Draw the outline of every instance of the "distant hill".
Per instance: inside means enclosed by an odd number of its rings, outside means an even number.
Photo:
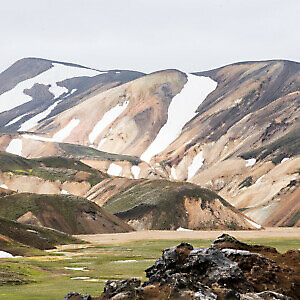
[[[79,243],[83,242],[70,236],[66,234],[55,230],[29,225],[23,224],[1,217],[0,218],[0,249],[9,253],[15,256],[19,255],[23,256],[35,254],[41,254],[36,249],[44,250],[47,249],[53,249],[57,245],[64,244]]]
[[[132,228],[118,218],[92,202],[80,197],[69,195],[42,195],[26,193],[16,193],[16,194],[0,197],[0,216],[26,224],[30,224],[38,226],[45,226],[51,228],[70,234],[83,234],[104,233],[125,232],[132,231]]]
[[[259,226],[250,220],[218,195],[209,190],[201,188],[195,184],[179,182],[173,182],[166,180],[151,180],[145,179],[135,180],[124,178],[113,178],[111,179],[106,179],[92,188],[90,192],[86,195],[88,199],[92,200],[102,206],[107,210],[119,217],[138,230],[148,229],[163,230],[183,230],[188,229],[192,230],[219,229],[257,229]]]

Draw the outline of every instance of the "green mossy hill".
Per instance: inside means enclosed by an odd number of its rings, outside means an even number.
[[[76,243],[81,243],[83,242],[71,236],[53,229],[45,228],[29,225],[23,224],[10,220],[0,217],[0,250],[9,252],[14,255],[22,255],[32,254],[30,250],[32,250],[26,246],[28,246],[32,248],[36,248],[42,250],[55,248],[56,245]]]
[[[84,181],[88,181],[92,186],[96,184],[109,176],[88,166],[83,163],[72,158],[54,157],[47,157],[35,159],[28,159],[15,155],[4,152],[0,152],[0,170],[3,172],[10,172],[16,175],[26,175],[35,176],[43,179],[52,181],[59,180],[62,182],[67,181],[75,181],[79,182]],[[85,172],[85,176],[77,176],[79,172]]]
[[[166,202],[175,201],[187,197],[202,198],[202,208],[205,208],[207,204],[217,198],[221,200],[226,205],[230,205],[215,193],[207,189],[200,188],[199,186],[190,183],[180,182],[173,182],[166,180],[150,180],[144,179],[136,181],[132,179],[132,184],[117,193],[114,197],[110,198],[108,202],[105,203],[104,207],[114,214],[117,213],[125,212],[141,204],[151,206],[159,206]]]
[[[70,157],[72,157],[79,160],[82,159],[102,160],[115,161],[126,161],[130,162],[134,165],[138,165],[141,161],[139,157],[135,156],[117,154],[100,151],[96,149],[89,147],[79,145],[64,143],[59,143],[58,145],[63,151],[65,156]]]
[[[300,154],[300,127],[294,130],[279,138],[275,141],[271,143],[248,152],[239,155],[244,159],[256,158],[258,160],[262,160],[266,158],[270,158],[274,164],[280,163],[283,158],[295,156]]]
[[[19,221],[23,223],[49,227],[69,234],[86,234],[99,233],[126,232],[132,229],[116,217],[107,212],[96,204],[84,198],[71,195],[52,195],[24,193],[18,193],[0,197],[0,216]]]
[[[128,223],[135,219],[143,223],[146,229],[153,229],[166,230],[175,229],[179,227],[194,229],[208,228],[209,229],[223,228],[240,229],[247,227],[242,220],[241,214],[227,202],[215,193],[207,189],[202,188],[194,184],[181,182],[173,182],[166,180],[148,180],[143,179],[139,180],[134,180],[125,188],[120,190],[105,203],[103,207]],[[199,221],[196,225],[188,214],[185,202],[186,199],[192,203],[193,207],[198,210],[200,215],[205,210],[211,216],[204,221]],[[222,213],[218,207],[221,207],[222,210],[226,209],[230,216],[227,221],[222,219]],[[114,185],[112,179],[110,185]],[[195,225],[189,225],[191,221]]]

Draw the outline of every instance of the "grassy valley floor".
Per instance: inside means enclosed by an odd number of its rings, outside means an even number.
[[[151,265],[161,255],[161,251],[165,248],[176,245],[183,241],[188,241],[196,247],[208,247],[214,239],[224,232],[216,231],[195,232],[189,231],[174,232],[160,231],[139,232],[120,234],[111,234],[80,236],[91,244],[71,245],[62,246],[55,250],[45,251],[45,256],[33,257],[24,257],[8,259],[0,259],[0,299],[24,300],[29,299],[45,299],[62,300],[67,293],[73,291],[90,294],[94,297],[102,292],[107,279],[124,279],[130,277],[135,277],[145,280],[144,270]],[[289,249],[300,249],[300,228],[274,228],[261,231],[245,231],[227,232],[245,242],[253,244],[262,244],[276,247],[281,253]]]

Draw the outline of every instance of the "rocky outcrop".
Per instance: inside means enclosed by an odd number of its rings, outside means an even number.
[[[249,300],[280,299],[284,300],[299,299],[300,291],[300,279],[298,270],[299,266],[299,261],[293,264],[289,263],[284,267],[271,260],[264,255],[246,250],[230,248],[219,249],[220,241],[226,239],[226,243],[233,240],[233,244],[247,247],[252,250],[260,248],[242,243],[229,236],[223,236],[216,240],[210,248],[194,248],[191,244],[185,243],[164,250],[162,256],[149,268],[145,271],[148,280],[141,285],[140,280],[134,278],[120,281],[107,281],[102,294],[91,299],[98,300],[111,299],[115,300],[120,299],[126,300],[137,299],[145,300],[164,299],[200,299],[211,300],[220,299],[228,300],[245,299]],[[85,299],[72,297],[66,299]],[[273,251],[272,253],[281,254]]]

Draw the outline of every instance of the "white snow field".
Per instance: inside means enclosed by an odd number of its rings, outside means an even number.
[[[57,105],[60,101],[58,101],[56,102],[50,106],[44,111],[40,113],[23,123],[19,129],[17,130],[20,131],[27,131],[39,124],[39,120],[40,121],[48,116]]]
[[[0,251],[0,258],[13,258],[13,255],[9,253],[4,251]]]
[[[193,74],[187,74],[187,78],[188,80],[181,92],[173,98],[168,109],[168,118],[166,123],[160,130],[154,141],[150,145],[145,152],[141,155],[141,159],[149,163],[149,162],[153,156],[161,152],[179,136],[184,125],[195,116],[195,112],[198,107],[204,100],[216,87],[217,83],[208,77],[192,75]]]
[[[246,218],[244,218],[246,221],[258,229],[261,229],[261,225],[258,224]]]
[[[22,154],[22,140],[20,139],[14,139],[10,141],[10,143],[6,149],[6,152],[13,154],[15,154],[21,156]]]
[[[253,158],[246,160],[247,162],[245,165],[245,167],[249,167],[254,165],[256,163],[256,159],[254,158]]]
[[[9,126],[17,122],[21,119],[26,115],[28,114],[26,113],[24,114],[23,114],[15,118],[5,125],[5,127]]]
[[[52,140],[58,142],[62,142],[71,134],[72,130],[78,126],[80,122],[80,120],[75,118],[73,118],[66,126],[59,131],[53,135]]]
[[[131,167],[131,171],[134,177],[134,179],[138,179],[139,177],[140,171],[140,167],[139,167],[135,165]]]
[[[262,175],[262,176],[258,178],[254,184],[259,184],[261,181],[265,176],[266,175]]]
[[[26,139],[30,139],[35,140],[47,142],[62,142],[71,134],[72,130],[78,126],[80,122],[80,120],[75,118],[73,118],[66,126],[56,133],[54,134],[52,138],[49,138],[35,135],[29,134],[23,134],[22,137]]]
[[[285,159],[284,157],[281,161],[281,163],[285,163],[284,162],[289,160],[289,158],[287,156]]]
[[[176,231],[192,231],[194,230],[183,228],[184,227],[179,227]]]
[[[173,179],[177,180],[176,170],[175,167],[172,166],[171,171],[171,175]]]
[[[116,164],[112,163],[111,163],[107,171],[107,174],[114,176],[119,176],[122,171],[122,167]]]
[[[99,143],[97,149],[100,150],[100,149],[107,139],[108,138],[103,138]],[[92,145],[91,144],[91,146],[92,146]]]
[[[188,168],[188,180],[190,180],[202,166],[204,161],[203,155],[203,151],[200,151],[193,159],[192,163],[191,164]]]
[[[34,77],[21,82],[15,86],[12,90],[6,92],[0,95],[0,113],[6,111],[23,104],[32,100],[32,97],[23,93],[24,90],[32,88],[34,84],[38,83],[41,84],[50,85],[49,91],[57,98],[62,94],[68,90],[62,87],[59,87],[56,83],[64,80],[70,78],[85,76],[92,77],[100,74],[104,72],[102,72],[78,67],[67,66],[62,64],[56,63],[52,63],[53,67],[46,71]]]
[[[126,109],[129,103],[128,101],[127,101],[120,105],[121,104],[119,104],[107,111],[99,121],[97,122],[92,131],[89,135],[89,140],[91,144],[93,144],[98,135],[110,124],[119,117],[122,112]],[[98,148],[100,147],[98,144]]]

